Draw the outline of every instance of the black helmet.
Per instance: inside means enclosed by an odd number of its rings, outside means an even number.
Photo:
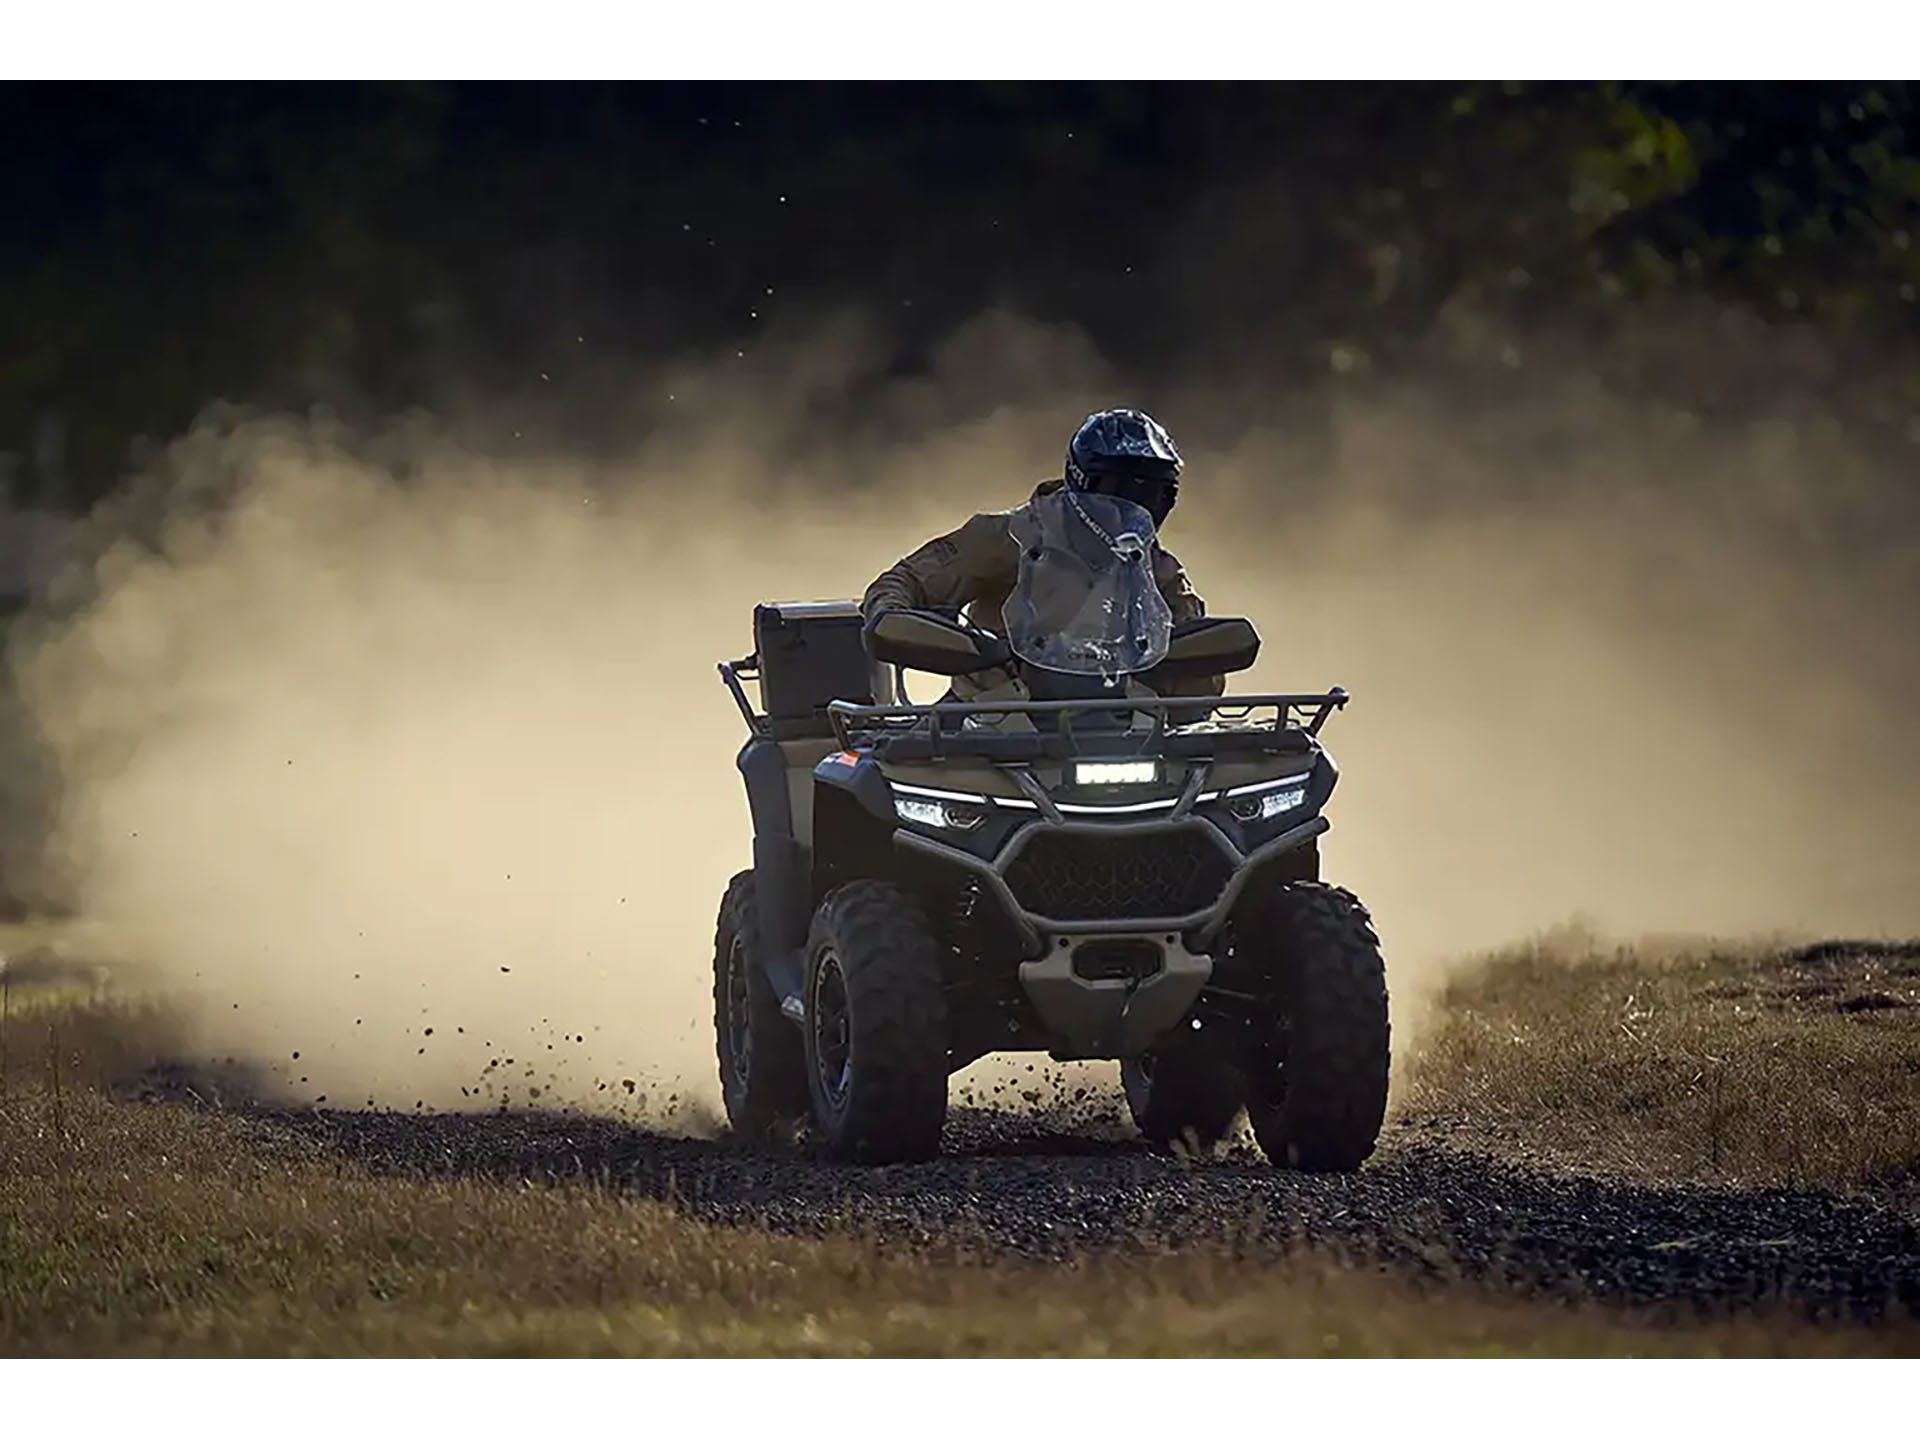
[[[1148,511],[1157,527],[1164,522],[1177,500],[1178,482],[1183,462],[1168,432],[1150,416],[1135,409],[1113,409],[1089,415],[1070,441],[1063,476],[1069,489],[1105,494],[1132,501]]]

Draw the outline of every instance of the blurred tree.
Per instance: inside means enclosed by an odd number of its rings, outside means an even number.
[[[1909,85],[1620,84],[1314,85],[11,85],[0,95],[0,454],[12,455],[15,488],[46,484],[32,438],[50,420],[65,426],[67,503],[84,504],[114,482],[136,437],[173,434],[210,400],[390,408],[466,394],[533,394],[561,356],[593,355],[603,368],[550,403],[611,409],[623,394],[618,376],[651,358],[749,343],[769,323],[852,302],[879,316],[907,365],[967,316],[994,301],[1081,325],[1152,384],[1261,345],[1275,375],[1326,376],[1330,360],[1381,368],[1422,347],[1449,306],[1586,316],[1596,325],[1636,298],[1696,293],[1910,347],[1920,273],[1920,161]]]

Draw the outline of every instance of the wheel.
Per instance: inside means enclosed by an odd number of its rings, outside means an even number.
[[[1121,1061],[1121,1078],[1128,1106],[1140,1134],[1158,1148],[1171,1148],[1177,1141],[1195,1149],[1211,1148],[1228,1133],[1242,1105],[1242,1080],[1231,1060],[1202,1045],[1178,1039],[1172,1045]]]
[[[1280,1012],[1269,1044],[1259,1051],[1248,1076],[1248,1114],[1254,1134],[1264,1154],[1276,1165],[1308,1171],[1351,1171],[1373,1152],[1384,1117],[1390,1067],[1390,1025],[1381,946],[1367,910],[1351,892],[1315,882],[1297,882],[1275,891],[1256,933],[1264,937],[1254,958],[1266,974]]]
[[[808,944],[804,1040],[815,1127],[829,1153],[868,1164],[928,1159],[938,1152],[947,1103],[948,1055],[941,952],[925,913],[914,899],[891,884],[856,880],[831,892],[815,913]]]
[[[765,1139],[805,1118],[809,1099],[802,1037],[799,1028],[782,1015],[773,989],[756,957],[760,930],[751,871],[734,876],[723,898],[716,930],[714,968],[714,1018],[723,1103],[733,1130],[751,1140]]]

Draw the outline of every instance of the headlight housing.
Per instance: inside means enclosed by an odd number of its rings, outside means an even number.
[[[978,828],[986,819],[987,809],[984,805],[971,802],[895,794],[894,801],[896,815],[902,821],[931,828],[968,831]]]
[[[1301,774],[1230,791],[1224,796],[1230,814],[1245,825],[1273,820],[1305,805],[1310,776]]]

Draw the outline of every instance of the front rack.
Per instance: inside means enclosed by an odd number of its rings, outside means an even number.
[[[1002,749],[1076,752],[1118,744],[1131,753],[1211,753],[1223,748],[1299,748],[1305,737],[1316,736],[1333,711],[1345,707],[1349,694],[1337,687],[1325,693],[1201,696],[1008,702],[946,702],[929,705],[861,705],[835,700],[826,709],[841,749],[863,746],[897,749],[900,741],[917,740],[929,759],[952,755],[990,755]],[[1074,719],[1098,714],[1139,714],[1153,717],[1152,730],[1119,732],[1104,727],[1075,732]],[[1034,732],[1005,733],[966,725],[974,717],[995,724],[1014,715],[1034,719]]]
[[[1325,693],[1304,693],[1001,702],[938,702],[928,705],[863,705],[846,701],[830,701],[825,711],[840,749],[868,748],[903,759],[969,757],[1016,760],[1118,749],[1133,755],[1202,756],[1235,749],[1288,750],[1308,748],[1334,710],[1344,708],[1351,696],[1336,686]],[[751,732],[761,737],[773,734],[768,717],[756,713],[741,683],[758,675],[758,656],[719,664],[718,670]],[[1075,731],[1075,716],[1141,714],[1154,718],[1151,730],[1119,732],[1105,727]],[[1008,733],[967,724],[976,717],[993,725],[1016,714],[1036,719],[1033,731]]]

